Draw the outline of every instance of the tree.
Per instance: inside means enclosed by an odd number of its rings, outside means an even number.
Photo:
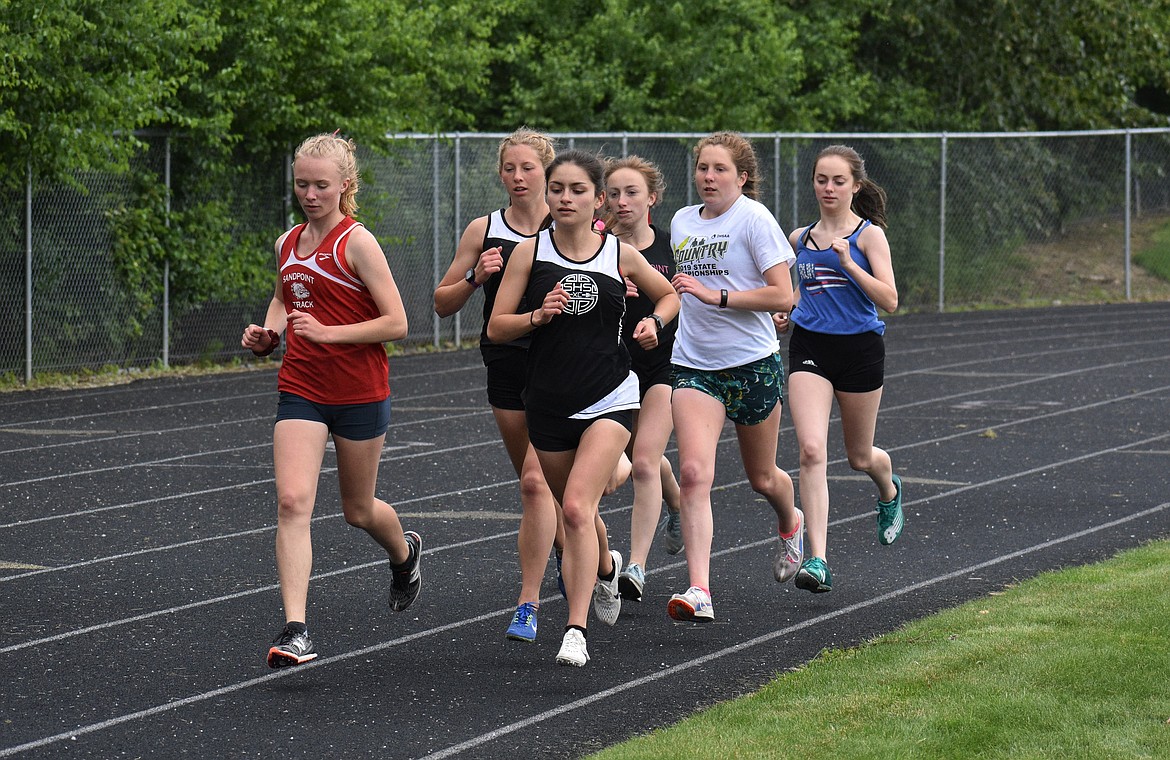
[[[830,49],[828,57],[840,67],[823,67],[821,50],[814,61],[801,46],[807,17],[769,0],[731,0],[717,4],[652,1],[551,2],[546,0],[524,4],[500,20],[492,37],[497,56],[492,63],[489,93],[476,109],[478,128],[505,131],[527,122],[557,131],[702,131],[718,129],[757,131],[805,129],[827,116],[835,119],[856,112],[860,106],[854,73],[838,54],[849,50],[847,45]],[[815,77],[832,99],[808,88],[809,77]],[[840,25],[831,28],[846,33]]]
[[[977,0],[936,0],[908,5],[887,1],[873,3],[862,23],[858,66],[871,72],[878,86],[865,125],[876,129],[1023,130],[1061,130],[1165,125],[1170,111],[1166,106],[1170,85],[1170,4],[1165,0]]]
[[[210,16],[183,0],[159,0],[149,3],[68,2],[64,0],[0,0],[0,44],[5,52],[0,59],[0,162],[5,186],[20,186],[30,166],[34,175],[75,183],[77,172],[91,170],[127,171],[129,160],[141,147],[129,133],[155,123],[176,91],[205,70],[197,55],[216,44],[218,31]]]

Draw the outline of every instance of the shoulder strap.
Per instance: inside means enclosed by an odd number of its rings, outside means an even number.
[[[800,245],[807,246],[809,238],[810,238],[812,229],[819,222],[815,222],[806,227],[799,239]]]

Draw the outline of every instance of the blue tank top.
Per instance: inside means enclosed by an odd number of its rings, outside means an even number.
[[[884,333],[885,323],[879,319],[876,305],[850,277],[840,269],[838,256],[831,248],[825,249],[815,248],[810,235],[813,225],[809,225],[799,237],[796,252],[796,267],[800,299],[789,320],[809,331],[828,334],[847,335],[875,332],[880,335]],[[865,219],[847,238],[852,259],[868,273],[872,274],[870,263],[857,245],[859,234],[872,223]]]

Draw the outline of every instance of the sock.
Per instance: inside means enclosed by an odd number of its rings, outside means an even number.
[[[895,488],[895,496],[891,499],[887,501],[881,501],[879,498],[879,504],[888,506],[892,506],[897,500],[900,490],[899,484],[895,481],[892,481]]]
[[[285,630],[290,630],[295,633],[307,633],[307,627],[304,622],[296,621],[291,621],[286,623]]]
[[[786,534],[782,532],[779,532],[779,536],[784,539],[790,539],[794,537],[798,531],[800,526],[798,522],[797,528]]]
[[[405,562],[399,565],[395,564],[391,561],[391,567],[394,572],[407,572],[411,567],[414,561],[416,551],[414,545],[408,541],[407,543],[408,549],[408,557]]]
[[[605,575],[598,575],[598,578],[604,581],[608,582],[613,580],[616,574],[617,568],[616,562],[611,567],[611,571]]]
[[[585,627],[569,624],[571,625],[566,625],[564,629],[566,633],[571,629],[575,629],[581,632],[583,636],[587,638],[587,631]]]

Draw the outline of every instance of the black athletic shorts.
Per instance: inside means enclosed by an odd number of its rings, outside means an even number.
[[[485,362],[487,369],[487,396],[491,406],[500,409],[521,411],[525,409],[522,395],[526,386],[528,349],[509,346],[494,346],[492,359]]]
[[[614,420],[632,432],[633,424],[633,410],[621,410],[602,414],[595,418],[585,419],[568,418],[544,414],[527,410],[526,417],[530,441],[535,449],[551,452],[569,451],[577,448],[584,433],[595,421],[603,419]]]
[[[812,332],[793,324],[789,345],[789,375],[799,372],[812,372],[826,378],[837,392],[865,393],[880,389],[884,383],[884,365],[885,353],[883,336],[875,332],[847,335],[838,335]]]
[[[670,361],[670,355],[666,354],[657,361],[641,363],[633,360],[631,368],[638,377],[639,385],[639,398],[644,399],[649,388],[657,384],[671,386],[672,365]]]

